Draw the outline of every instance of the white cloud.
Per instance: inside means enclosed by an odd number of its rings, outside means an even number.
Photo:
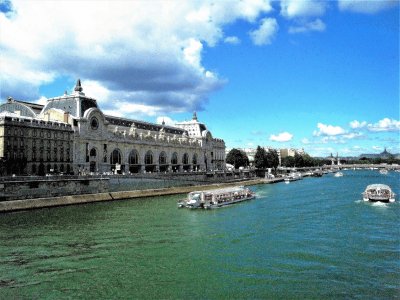
[[[283,132],[276,135],[271,135],[269,139],[270,141],[283,142],[287,142],[293,139],[293,135],[287,132]]]
[[[358,139],[364,137],[364,134],[362,133],[356,132],[352,132],[350,133],[344,134],[342,137],[346,139]]]
[[[39,97],[41,98],[37,100],[36,103],[43,105],[46,105],[47,101],[47,98],[43,96],[41,97]]]
[[[351,122],[350,123],[350,127],[354,129],[364,128],[367,124],[367,122],[365,121],[360,122],[356,120],[355,120]]]
[[[308,17],[323,16],[326,10],[327,2],[318,0],[281,0],[281,15],[287,18]]]
[[[183,50],[185,60],[189,63],[195,67],[202,69],[201,66],[200,62],[201,58],[201,52],[203,48],[203,46],[201,42],[195,39],[191,38],[190,40],[189,38],[188,44]]]
[[[368,124],[367,127],[369,131],[376,132],[381,132],[400,131],[400,121],[395,120],[393,119],[385,118],[381,120],[374,124]]]
[[[339,9],[343,11],[349,11],[359,13],[372,14],[377,13],[381,11],[395,7],[399,4],[398,0],[339,0],[338,3]]]
[[[344,129],[339,126],[326,125],[321,123],[318,123],[317,126],[319,130],[320,131],[314,131],[314,136],[333,136],[345,134],[346,132]]]
[[[39,6],[36,1],[13,0],[12,5],[13,10],[0,14],[1,37],[0,46],[2,53],[0,57],[1,72],[0,77],[2,95],[31,100],[39,98],[39,87],[44,84],[49,84],[59,77],[82,78],[84,91],[89,96],[100,96],[106,110],[126,114],[117,106],[121,103],[137,103],[144,106],[131,108],[151,115],[162,112],[192,111],[203,107],[211,93],[224,85],[225,80],[205,68],[201,60],[204,45],[212,46],[224,41],[223,27],[240,19],[253,23],[261,14],[270,12],[272,8],[270,1],[257,0],[204,2],[200,1],[157,1],[155,6],[155,1],[79,1],[79,4],[68,1],[41,1]]]
[[[326,26],[322,20],[318,18],[314,21],[308,22],[306,22],[300,25],[296,26],[290,26],[288,32],[291,33],[303,33],[311,31],[316,31],[320,32],[325,31],[326,27]]]
[[[116,101],[116,105],[109,109],[101,109],[105,114],[120,117],[125,116],[125,117],[129,116],[129,117],[134,119],[136,118],[140,118],[144,116],[155,116],[164,110],[160,107],[141,104],[131,103],[124,101]]]
[[[224,42],[228,44],[231,44],[236,45],[241,43],[239,42],[241,42],[239,38],[235,36],[229,36],[225,38],[224,41]]]
[[[249,33],[252,40],[254,44],[259,46],[264,45],[271,44],[273,38],[278,30],[279,27],[277,22],[276,19],[272,18],[265,18],[261,20],[261,24],[260,27],[256,30],[252,31]]]
[[[174,120],[167,116],[158,116],[156,119],[156,123],[158,124],[162,124],[163,122],[167,125],[173,126],[177,123],[179,122],[175,120]]]

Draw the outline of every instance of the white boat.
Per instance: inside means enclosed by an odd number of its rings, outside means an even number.
[[[342,177],[343,175],[343,173],[341,172],[336,172],[334,175],[334,177]]]
[[[387,175],[388,174],[388,170],[386,169],[382,169],[378,172],[383,175]]]
[[[366,201],[373,201],[390,202],[394,202],[395,200],[395,195],[391,189],[388,185],[380,184],[370,184],[372,185],[368,185],[363,193],[363,200]]]
[[[201,208],[206,209],[217,208],[249,200],[255,198],[255,193],[250,190],[250,189],[243,186],[239,186],[235,187],[225,188],[220,189],[200,191],[194,191],[189,193],[186,199],[182,200],[178,202],[178,207],[193,208]]]
[[[302,178],[302,174],[299,172],[295,172],[291,173],[287,175],[286,175],[284,179],[285,183],[288,183],[294,181],[303,179]]]

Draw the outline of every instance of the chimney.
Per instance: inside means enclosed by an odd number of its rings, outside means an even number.
[[[64,123],[68,123],[69,117],[69,113],[68,112],[64,112],[63,121]]]

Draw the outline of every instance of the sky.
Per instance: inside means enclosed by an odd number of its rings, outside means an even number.
[[[49,98],[72,92],[77,79],[81,79],[84,94],[97,99],[100,109],[106,114],[160,123],[164,120],[168,124],[191,119],[194,110],[215,137],[224,139],[227,148],[255,148],[259,146],[278,148],[301,148],[311,155],[325,157],[333,153],[342,156],[357,156],[364,153],[381,153],[385,148],[392,153],[400,153],[399,88],[399,0],[338,0],[332,1],[304,0],[182,1],[177,0],[55,1],[0,0],[0,96],[2,103],[9,97],[19,100],[43,103]]]

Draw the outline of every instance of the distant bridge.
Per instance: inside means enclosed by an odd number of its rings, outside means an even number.
[[[319,169],[324,170],[330,170],[357,169],[379,169],[396,170],[400,170],[400,165],[378,164],[342,164],[340,165],[328,165],[312,167],[279,167],[278,170],[286,171],[290,171],[295,169],[299,171],[314,171]]]

